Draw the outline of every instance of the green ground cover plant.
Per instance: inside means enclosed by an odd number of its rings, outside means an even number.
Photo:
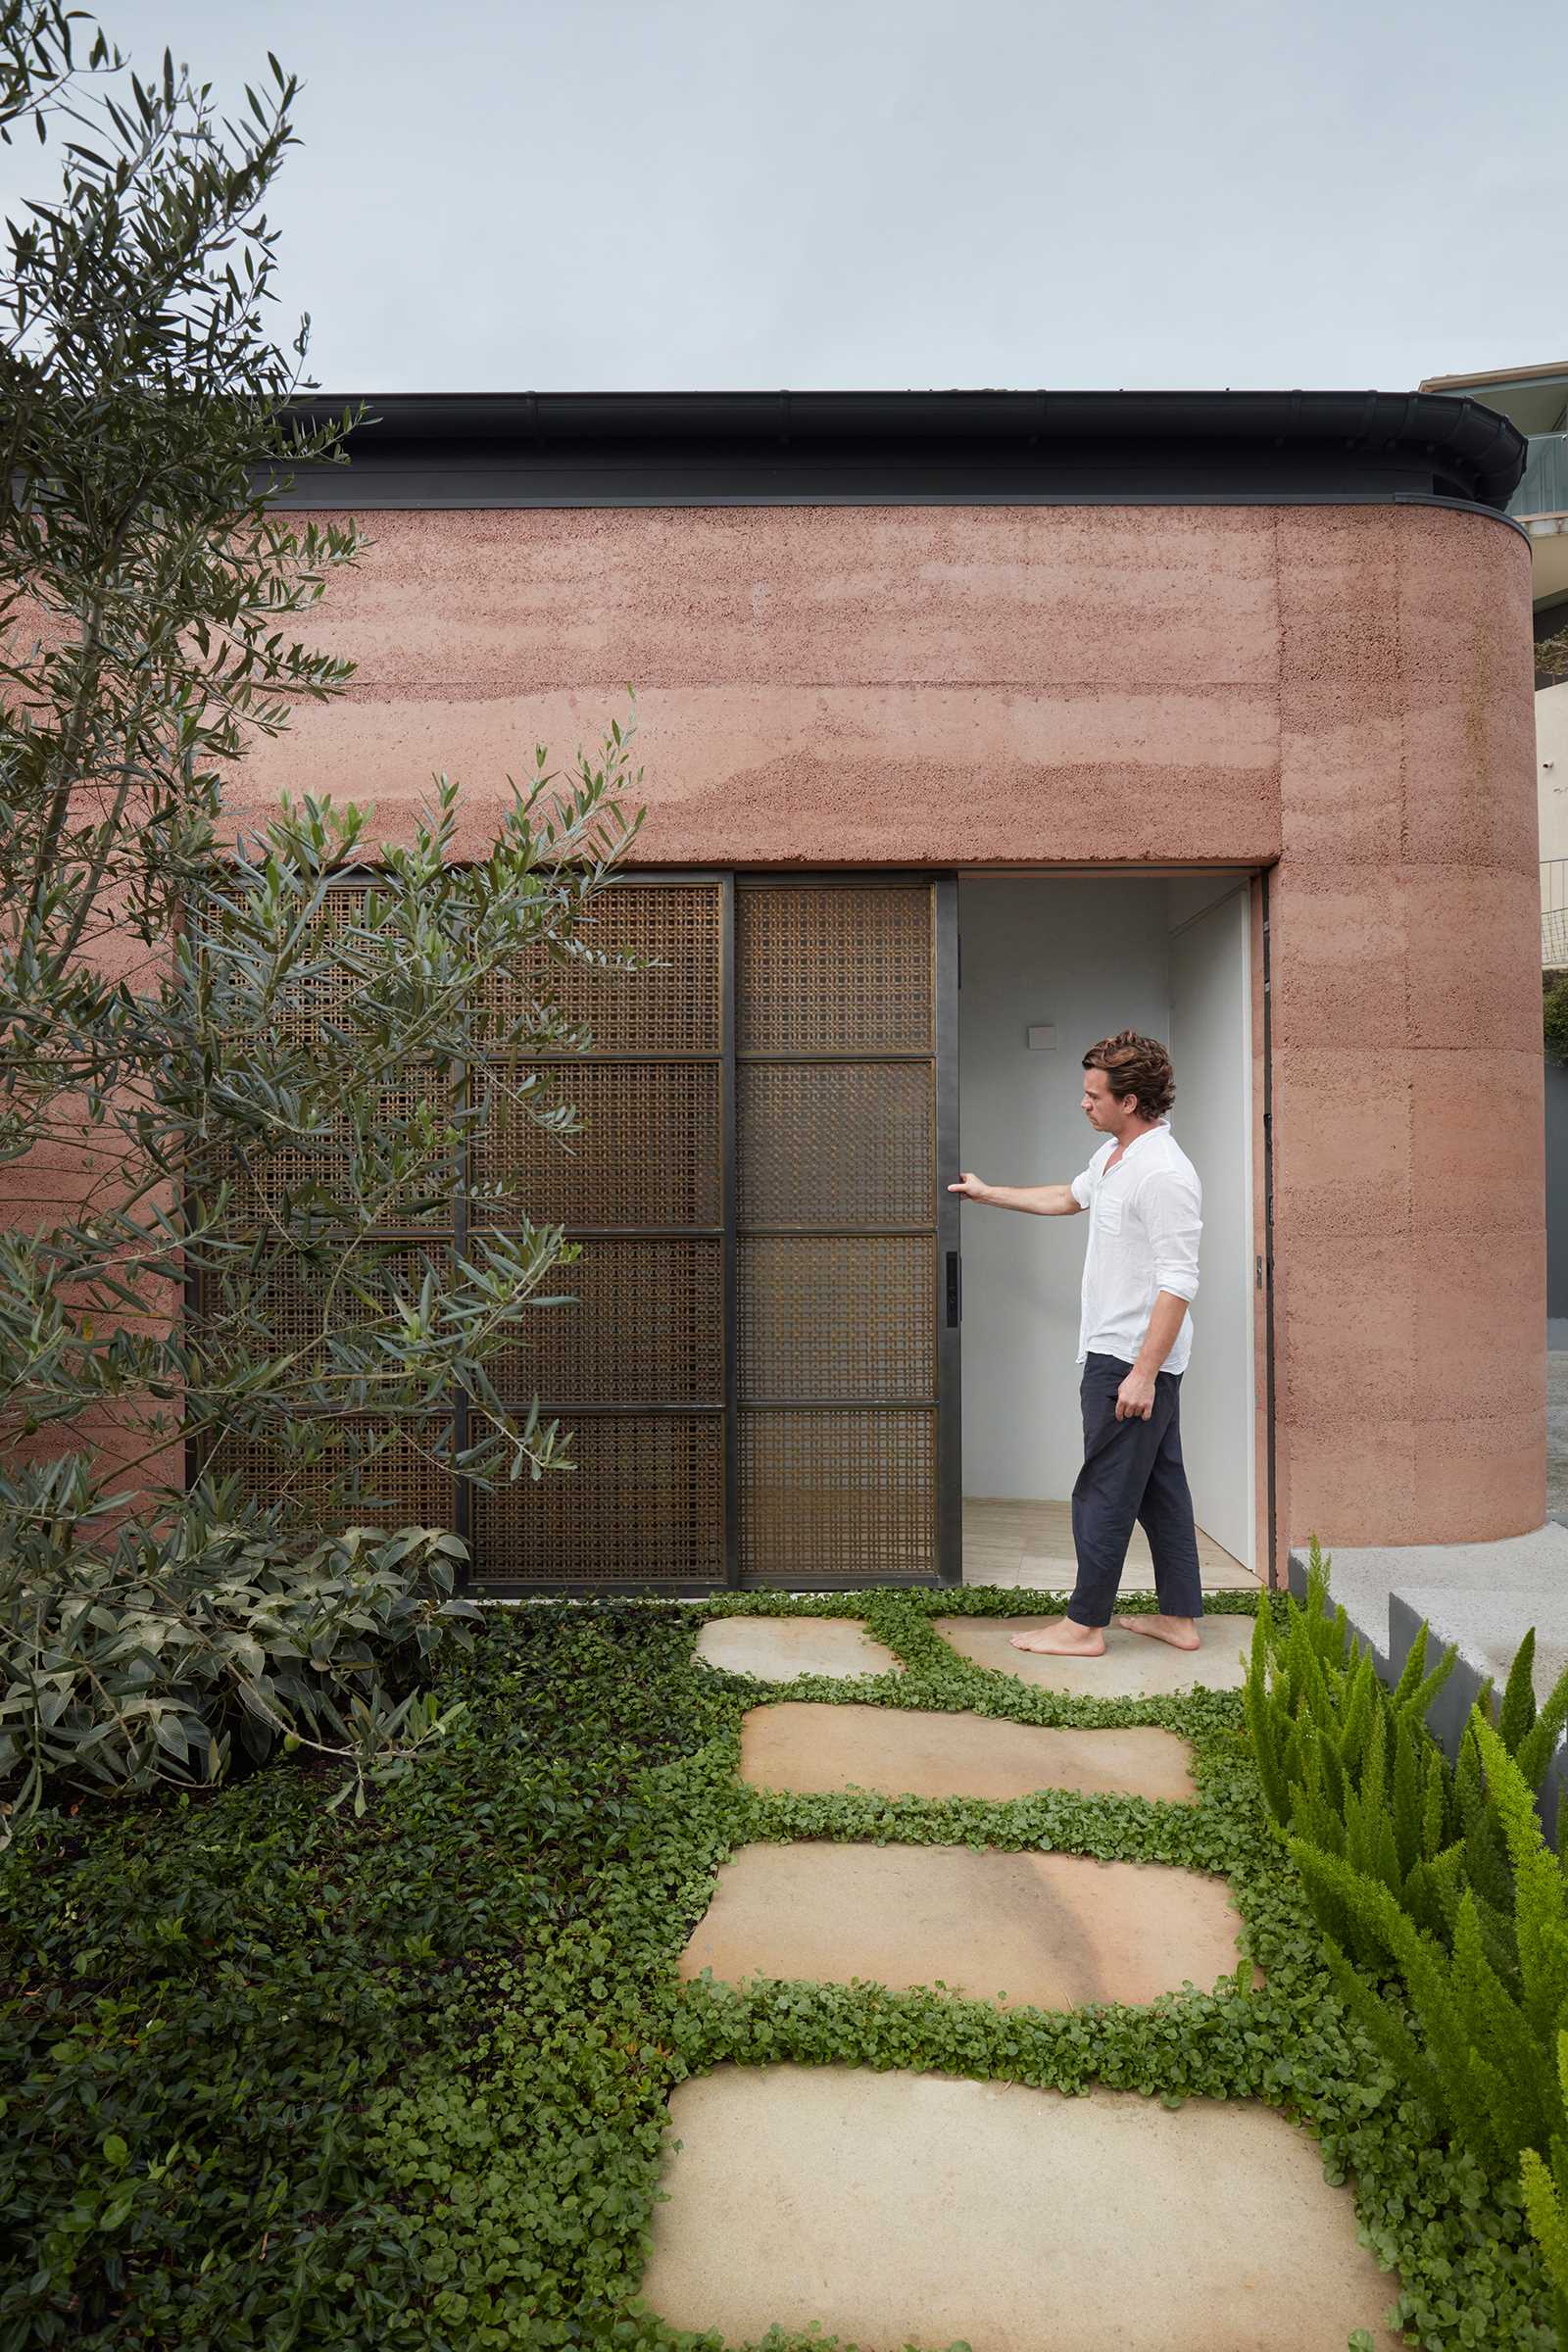
[[[445,1661],[436,1696],[465,1710],[414,1773],[374,1792],[364,1818],[324,1808],[329,1780],[296,1755],[237,1786],[25,1824],[0,1867],[7,1951],[0,2228],[17,2251],[0,2292],[0,2352],[55,2343],[405,2352],[580,2346],[662,2352],[677,2340],[636,2302],[672,2088],[719,2062],[891,2065],[1078,2090],[1097,2082],[1166,2098],[1252,2098],[1276,2104],[1318,2135],[1330,2177],[1347,2180],[1411,2342],[1549,2350],[1550,2298],[1517,2191],[1437,2132],[1426,2108],[1345,2011],[1305,1899],[1263,1802],[1238,1693],[1141,1702],[1060,1698],[959,1659],[932,1630],[936,1614],[1032,1614],[1040,1595],[981,1590],[794,1600],[748,1594],[694,1608],[659,1602],[548,1603],[496,1615],[470,1654]],[[1234,1981],[1150,2005],[1043,2013],[866,1985],[680,1984],[675,1964],[724,1857],[749,1840],[807,1837],[1052,1848],[1224,1872],[1245,1919],[1247,1953]],[[758,1794],[735,1777],[744,1709],[787,1689],[790,1695],[1054,1723],[1162,1724],[1194,1742],[1199,1804],[1050,1792],[1011,1803]],[[816,1679],[766,1687],[712,1672],[692,1657],[705,1613],[861,1617],[906,1669],[854,1687]],[[1208,1641],[1248,1642],[1250,1594],[1215,1600]]]

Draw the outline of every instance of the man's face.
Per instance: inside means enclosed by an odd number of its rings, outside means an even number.
[[[1134,1097],[1118,1099],[1111,1093],[1105,1072],[1092,1067],[1086,1071],[1081,1106],[1091,1125],[1099,1132],[1115,1134],[1125,1122],[1136,1102]]]

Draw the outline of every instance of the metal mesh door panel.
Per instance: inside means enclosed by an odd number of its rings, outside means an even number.
[[[385,1441],[371,1459],[362,1459],[359,1482],[364,1500],[333,1515],[338,1527],[354,1524],[390,1528],[414,1525],[450,1530],[454,1524],[455,1483],[451,1469],[452,1420],[443,1414],[379,1424],[370,1416],[344,1416],[341,1426],[368,1446],[374,1437]],[[331,1484],[343,1477],[347,1454],[333,1447],[329,1459],[313,1466],[299,1466],[280,1448],[261,1439],[233,1436],[222,1439],[207,1457],[207,1474],[215,1477],[239,1476],[247,1490],[264,1502],[288,1496],[308,1508],[324,1499]],[[331,1446],[332,1424],[319,1426]]]
[[[643,967],[630,973],[531,956],[491,985],[486,1002],[499,1020],[525,1019],[536,1004],[592,1033],[587,1054],[490,1055],[467,1075],[491,1128],[413,1193],[388,1200],[383,1243],[360,1244],[356,1263],[414,1293],[429,1263],[526,1222],[564,1225],[582,1252],[543,1283],[575,1304],[519,1311],[489,1375],[507,1405],[522,1410],[534,1396],[569,1436],[574,1469],[488,1489],[453,1477],[454,1413],[410,1416],[366,1481],[380,1497],[356,1512],[368,1524],[464,1525],[477,1584],[499,1590],[710,1589],[736,1573],[744,1584],[803,1588],[930,1580],[937,1573],[938,1340],[935,894],[926,884],[860,880],[736,884],[688,876],[617,882],[596,906],[584,935],[600,951],[630,951]],[[277,1159],[241,1212],[257,1222],[286,1195],[340,1168],[348,1138],[328,1133]],[[271,1493],[285,1475],[305,1501],[327,1483],[321,1470],[282,1470],[274,1447],[231,1438],[213,1460]],[[312,1348],[322,1314],[308,1272],[275,1288],[269,1309],[279,1346]],[[452,1102],[450,1075],[412,1069],[387,1102]],[[284,1016],[303,1038],[343,1011],[345,995],[324,989]],[[364,886],[338,893],[324,918],[336,929],[363,919]],[[534,1115],[549,1104],[573,1104],[583,1124],[565,1138]],[[365,1311],[346,1292],[332,1304],[330,1328],[348,1331]],[[470,1399],[466,1444],[482,1434]]]
[[[515,1224],[519,1207],[533,1223],[560,1223],[575,1229],[718,1227],[722,1219],[720,1074],[717,1062],[582,1062],[551,1066],[549,1087],[520,1102],[494,1076],[489,1130],[472,1152],[475,1188],[505,1183],[514,1197],[504,1203],[475,1198],[469,1219],[476,1227]],[[571,1104],[583,1123],[577,1132],[564,1136],[542,1127],[531,1113],[552,1103]]]
[[[481,997],[481,1004],[512,1024],[540,1001],[550,1004],[561,1019],[591,1031],[593,1051],[664,1055],[717,1054],[722,1043],[720,946],[722,896],[713,884],[621,884],[593,903],[579,926],[578,938],[591,955],[628,954],[648,960],[636,974],[530,952],[512,972],[498,975]]]
[[[742,1584],[806,1589],[934,1578],[938,1568],[937,1432],[935,900],[930,885],[847,882],[737,885],[738,1566]]]
[[[917,1235],[878,1237],[743,1237],[739,1256],[740,1389],[743,1400],[925,1398],[935,1392],[936,1265],[930,1242]]]
[[[740,1435],[742,1509],[740,1562],[743,1582],[807,1588],[928,1579],[936,1574],[936,1419],[934,1410],[828,1411],[756,1409],[742,1413]]]
[[[470,1539],[476,1579],[499,1588],[638,1584],[709,1587],[726,1579],[724,963],[726,890],[720,881],[617,882],[596,902],[582,935],[601,952],[630,951],[643,964],[634,972],[530,958],[501,985],[492,1002],[509,1016],[546,996],[564,1017],[593,1033],[586,1056],[510,1065],[493,1056],[476,1080],[488,1092],[489,1131],[471,1152],[470,1232],[505,1230],[518,1219],[563,1225],[581,1242],[581,1256],[547,1276],[543,1289],[576,1303],[519,1312],[514,1342],[489,1369],[498,1396],[519,1409],[535,1396],[570,1439],[571,1470],[469,1492]],[[552,1103],[572,1104],[582,1121],[576,1134],[551,1132],[532,1114]],[[516,1082],[533,1073],[545,1082],[519,1100]],[[499,1184],[508,1200],[482,1198]],[[470,1406],[470,1441],[480,1429]]]
[[[432,1119],[430,1152],[412,1169],[410,1181],[394,1186],[378,1146],[375,1126],[358,1137],[349,1119],[328,1117],[320,1129],[283,1149],[259,1154],[229,1170],[234,1189],[230,1216],[240,1226],[279,1213],[289,1200],[304,1206],[318,1189],[322,1198],[318,1213],[330,1222],[333,1200],[343,1199],[346,1173],[356,1157],[368,1172],[370,1199],[384,1191],[384,1203],[376,1220],[377,1231],[404,1228],[451,1232],[458,1166],[455,1146],[439,1141],[451,1133],[451,1112],[456,1100],[453,1080],[447,1072],[416,1068],[378,1090],[378,1103],[387,1120],[405,1120],[422,1106]]]
[[[933,1044],[934,994],[931,891],[922,884],[743,889],[737,903],[737,1046],[742,1053],[848,1053],[927,1052]]]
[[[571,1295],[568,1305],[521,1309],[518,1342],[490,1363],[490,1378],[506,1403],[524,1403],[535,1395],[551,1405],[688,1403],[720,1406],[724,1403],[724,1304],[722,1241],[715,1239],[662,1240],[595,1237],[584,1242],[580,1258],[547,1276],[546,1295]]]
[[[486,1579],[524,1585],[652,1583],[709,1586],[724,1583],[724,1447],[721,1416],[601,1414],[566,1419],[577,1466],[573,1472],[473,1493],[471,1543]]]
[[[273,1015],[278,1034],[296,1044],[311,1044],[322,1026],[341,1022],[356,994],[356,984],[350,971],[336,967],[318,976],[291,981]],[[308,930],[313,942],[338,940],[362,925],[368,892],[364,886],[334,885],[327,890]]]
[[[266,1332],[273,1348],[322,1372],[330,1366],[332,1335],[351,1332],[380,1315],[395,1297],[417,1299],[427,1271],[434,1269],[438,1282],[444,1280],[450,1251],[437,1241],[426,1247],[416,1244],[363,1244],[344,1250],[326,1243],[313,1259],[266,1259],[267,1274],[246,1287],[238,1277],[234,1284],[248,1312]]]
[[[737,1146],[740,1224],[743,1230],[769,1227],[818,1229],[844,1226],[868,1229],[930,1224],[934,1213],[934,1093],[932,1065],[923,1061],[882,1063],[743,1062],[737,1076]]]

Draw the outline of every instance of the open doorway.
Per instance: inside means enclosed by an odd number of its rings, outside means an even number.
[[[1182,1427],[1205,1589],[1255,1583],[1255,1532],[1249,875],[1208,873],[1200,876],[961,877],[958,885],[960,1162],[994,1183],[1064,1182],[1086,1166],[1099,1143],[1079,1107],[1084,1048],[1120,1027],[1133,1026],[1169,1044],[1178,1087],[1171,1125],[1203,1183],[1204,1225],[1191,1364],[1183,1382]],[[1076,1351],[1085,1233],[1079,1220],[965,1210],[962,1401],[963,1581],[1060,1589],[1074,1582],[1069,1497],[1082,1458]],[[1133,1590],[1153,1583],[1147,1543],[1136,1531],[1123,1584]]]

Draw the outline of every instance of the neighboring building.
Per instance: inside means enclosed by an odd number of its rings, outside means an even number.
[[[1517,369],[1430,379],[1421,390],[1470,396],[1506,417],[1528,438],[1525,471],[1505,510],[1530,535],[1532,550],[1533,626],[1537,642],[1561,635],[1568,646],[1568,362]],[[1549,972],[1568,970],[1568,679],[1538,666],[1535,703],[1543,967]],[[1548,1063],[1545,1073],[1548,1335],[1551,1347],[1568,1349],[1568,1070]]]
[[[1544,1514],[1544,1366],[1521,1341],[1544,1311],[1540,1016],[1528,540],[1505,514],[1527,457],[1519,432],[1476,402],[1427,394],[401,396],[375,401],[352,469],[299,484],[291,504],[366,512],[375,545],[332,590],[321,635],[359,663],[351,691],[250,758],[233,808],[248,824],[286,787],[373,801],[385,836],[403,835],[438,768],[466,784],[466,853],[480,853],[536,741],[567,754],[638,692],[648,814],[616,919],[666,961],[657,986],[623,1001],[570,1089],[594,1122],[572,1162],[519,1152],[540,1209],[585,1230],[580,1310],[530,1340],[513,1374],[578,1431],[580,1474],[500,1497],[428,1496],[470,1530],[478,1579],[500,1592],[571,1584],[825,1586],[957,1575],[963,1500],[974,1531],[1043,1528],[1078,1464],[1074,1357],[1080,1229],[957,1206],[945,1185],[963,1166],[1015,1182],[1070,1176],[1094,1147],[1078,1109],[1083,1046],[1128,1021],[1173,1038],[1179,1133],[1206,1185],[1204,1266],[1184,1418],[1200,1517],[1212,1540],[1261,1571],[1315,1532],[1327,1544],[1485,1543],[1540,1528]]]
[[[1427,379],[1421,391],[1467,396],[1507,417],[1528,438],[1525,470],[1505,509],[1531,536],[1534,630],[1537,641],[1568,631],[1568,362],[1523,368]],[[1568,968],[1568,683],[1538,671],[1536,710],[1544,965]]]

